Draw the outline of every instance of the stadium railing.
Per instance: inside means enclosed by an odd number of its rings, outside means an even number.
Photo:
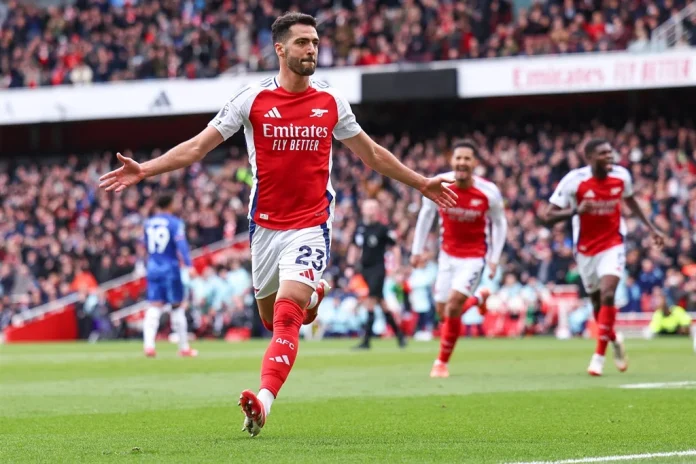
[[[13,317],[11,325],[4,329],[3,336],[5,343],[21,341],[71,340],[77,338],[76,321],[74,312],[76,303],[80,300],[79,294],[72,294],[64,298],[33,308]],[[145,287],[145,277],[132,273],[120,278],[107,282],[99,287],[97,291],[104,292],[109,303],[113,306],[119,308],[127,296],[133,299],[139,298]],[[201,272],[206,266],[215,261],[216,257],[221,253],[248,248],[248,234],[240,234],[229,240],[223,240],[200,248],[192,252],[192,260],[197,272]]]
[[[672,16],[654,30],[651,35],[650,46],[653,51],[661,51],[675,46],[681,40],[687,38],[688,32],[683,23],[688,19],[696,17],[696,3],[690,3],[675,15]]]

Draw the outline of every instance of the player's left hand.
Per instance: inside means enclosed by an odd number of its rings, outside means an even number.
[[[131,158],[125,157],[117,152],[117,158],[123,165],[119,168],[104,175],[99,179],[100,183],[99,187],[109,191],[121,192],[128,187],[136,184],[145,178],[145,174],[140,164]]]
[[[489,278],[492,279],[495,277],[497,269],[498,264],[496,263],[489,263],[488,266],[490,270]]]
[[[424,186],[419,190],[423,195],[441,207],[447,208],[456,206],[457,195],[447,186],[442,184],[452,184],[456,181],[453,177],[442,175],[431,178],[428,178]]]
[[[665,234],[661,231],[657,229],[652,229],[651,234],[654,246],[658,249],[662,249],[664,245],[665,241]]]

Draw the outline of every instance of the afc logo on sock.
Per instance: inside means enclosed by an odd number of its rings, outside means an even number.
[[[294,351],[295,349],[295,345],[289,341],[287,340],[285,340],[279,337],[274,341],[282,345],[287,345],[291,348],[290,349]]]

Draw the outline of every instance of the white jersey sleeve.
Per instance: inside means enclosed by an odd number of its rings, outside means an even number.
[[[569,191],[570,186],[572,177],[574,177],[572,172],[563,177],[552,195],[549,200],[550,203],[562,209],[570,208],[571,204],[570,197],[571,193]]]
[[[338,115],[338,120],[334,128],[333,133],[334,137],[339,141],[353,137],[359,134],[363,130],[357,122],[354,114],[348,101],[335,89],[331,87],[321,88],[320,89],[331,94],[334,98],[336,102]],[[321,83],[315,81],[312,83],[318,86],[316,87],[322,87]]]
[[[411,253],[414,255],[418,255],[422,253],[424,249],[426,240],[434,219],[437,215],[438,211],[437,205],[432,201],[423,196],[421,209],[419,213],[415,229]]]
[[[496,187],[494,193],[489,199],[489,206],[488,215],[491,221],[491,249],[488,260],[492,263],[498,264],[504,247],[507,234],[507,220],[505,215],[504,202],[501,193]]]
[[[259,90],[251,86],[247,86],[242,89],[229,100],[218,113],[209,123],[208,125],[216,128],[226,140],[233,135],[242,127],[250,112],[250,107],[254,97],[257,95]]]
[[[623,167],[619,166],[613,166],[612,170],[610,175],[618,178],[622,180],[624,184],[623,198],[628,198],[634,196],[634,189],[631,175],[629,171]]]

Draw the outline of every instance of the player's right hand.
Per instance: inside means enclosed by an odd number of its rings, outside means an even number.
[[[490,279],[494,279],[497,271],[497,268],[498,264],[496,263],[492,263],[492,262],[488,264],[488,266],[490,271],[489,276]]]
[[[655,228],[651,232],[652,237],[654,246],[659,250],[663,248],[665,243],[665,234],[661,231],[660,230]]]
[[[445,175],[441,175],[432,178],[428,178],[424,186],[420,188],[420,192],[427,198],[436,203],[439,207],[448,208],[456,206],[457,194],[444,184],[452,184],[456,181],[453,177]]]
[[[127,187],[134,185],[141,181],[145,176],[142,166],[137,162],[131,158],[124,157],[119,153],[117,153],[117,158],[123,165],[119,168],[104,175],[100,178],[100,183],[99,187],[109,191],[121,192]]]

